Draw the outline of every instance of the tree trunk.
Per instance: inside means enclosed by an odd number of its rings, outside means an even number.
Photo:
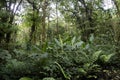
[[[119,49],[120,43],[120,25],[119,27],[120,21],[119,22],[120,16],[120,11],[118,3],[116,0],[111,0],[113,1],[115,5],[117,10],[117,14],[116,14],[118,18],[115,24],[115,26],[113,25],[114,32],[114,36],[116,48],[116,53],[118,53],[120,57],[120,47]],[[115,22],[115,21],[114,20],[114,22]]]
[[[44,4],[42,8],[43,12],[42,21],[42,42],[44,43],[46,39],[46,25],[45,21],[46,17],[46,14],[47,2],[48,1],[44,0]]]
[[[112,0],[114,3],[116,7],[117,11],[117,15],[120,19],[120,11],[119,6],[116,0]]]
[[[35,31],[36,26],[35,21],[35,6],[34,8],[35,4],[34,1],[32,5],[33,10],[32,17],[32,23],[30,35],[30,41],[29,39],[30,43],[31,44],[35,44],[35,33],[36,29]]]
[[[79,0],[84,7],[85,10],[86,20],[84,21],[88,21],[88,24],[86,24],[87,28],[84,29],[82,33],[82,36],[81,37],[84,42],[87,42],[90,36],[90,34],[94,33],[94,30],[91,28],[95,27],[93,25],[92,12],[92,5],[90,5],[86,4],[85,0]],[[92,4],[92,3],[91,2],[91,4]],[[86,29],[87,29],[87,30],[86,31]]]
[[[58,35],[59,31],[58,20],[58,9],[57,11],[58,7],[58,2],[56,0],[56,18],[57,16],[56,23],[56,32]]]

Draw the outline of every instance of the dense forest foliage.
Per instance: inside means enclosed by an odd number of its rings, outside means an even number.
[[[120,80],[120,20],[120,0],[0,0],[0,80]]]

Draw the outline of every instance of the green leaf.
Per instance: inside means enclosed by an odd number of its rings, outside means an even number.
[[[34,80],[28,77],[23,77],[18,80]]]
[[[111,54],[107,55],[101,55],[100,58],[103,62],[108,62],[112,56],[116,55],[114,54]]]
[[[83,68],[79,68],[78,71],[79,72],[85,75],[87,73]]]
[[[94,39],[94,35],[92,33],[89,39],[90,42],[93,42]]]
[[[86,71],[88,71],[90,66],[92,65],[89,63],[85,63],[83,67]]]
[[[100,55],[102,51],[100,50],[101,51],[96,51],[92,56],[92,60],[93,58],[95,62],[96,61]]]
[[[83,45],[83,42],[81,41],[76,43],[75,42],[74,46],[79,47]]]
[[[97,79],[97,76],[95,75],[89,75],[88,78],[93,78]]]
[[[55,80],[55,79],[51,77],[46,77],[48,78],[43,78],[43,80]]]
[[[61,35],[59,35],[59,39],[61,46],[62,48],[63,46],[63,39],[62,41]]]
[[[66,75],[63,69],[59,63],[57,62],[54,63],[57,64],[57,65],[60,69],[63,75],[66,79],[70,80],[70,75]]]
[[[71,40],[72,44],[73,45],[74,45],[76,38],[77,37],[73,37],[72,42]]]
[[[61,47],[61,43],[56,39],[54,39],[57,45]]]

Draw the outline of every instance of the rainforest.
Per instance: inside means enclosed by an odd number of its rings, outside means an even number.
[[[120,0],[0,0],[0,80],[120,80]]]

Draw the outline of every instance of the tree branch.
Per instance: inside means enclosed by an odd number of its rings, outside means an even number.
[[[15,15],[19,7],[23,0],[20,0],[20,1],[17,6],[15,11],[14,14]]]

